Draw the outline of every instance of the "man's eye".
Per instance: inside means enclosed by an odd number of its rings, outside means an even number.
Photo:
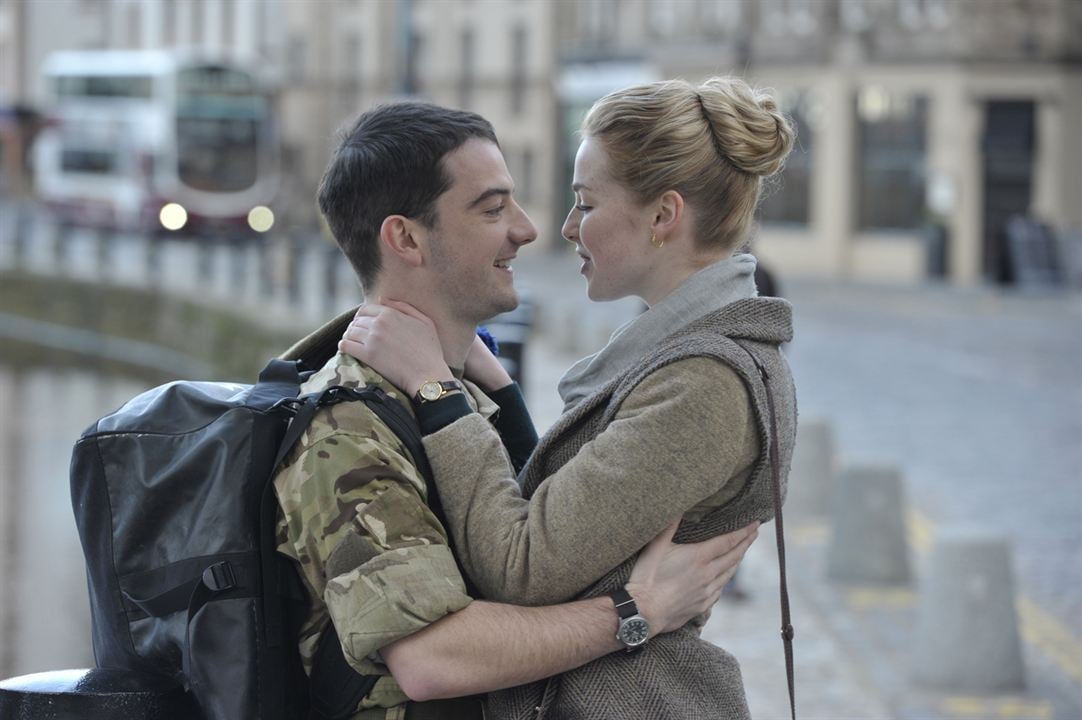
[[[485,211],[485,214],[491,216],[499,216],[506,207],[503,203],[497,206],[489,209]]]

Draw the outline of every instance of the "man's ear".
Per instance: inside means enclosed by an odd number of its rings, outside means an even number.
[[[385,251],[405,264],[412,267],[418,267],[423,263],[424,255],[422,248],[422,228],[414,221],[401,215],[392,215],[385,218],[381,225],[379,237]]]
[[[685,204],[682,195],[675,190],[668,190],[662,194],[656,203],[654,220],[651,228],[659,240],[667,240],[677,232],[684,218]]]

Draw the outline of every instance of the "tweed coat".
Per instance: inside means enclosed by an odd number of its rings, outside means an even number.
[[[669,428],[627,421],[623,414],[643,382],[665,369],[695,366],[681,361],[709,357],[737,375],[743,390],[758,451],[741,487],[718,506],[682,522],[675,539],[690,543],[774,517],[768,444],[777,442],[782,479],[787,477],[795,437],[797,404],[791,374],[778,346],[792,338],[791,306],[781,299],[751,298],[731,303],[672,334],[632,368],[568,411],[543,437],[515,485],[495,431],[477,415],[466,416],[424,439],[462,565],[489,599],[520,604],[538,604],[605,595],[627,583],[638,550],[672,517],[661,500],[679,491],[660,484],[657,474],[639,471],[654,466]],[[552,679],[490,694],[488,712],[492,718],[561,718],[589,720],[687,720],[748,717],[739,666],[731,655],[698,637],[702,622],[693,622],[676,632],[656,637],[638,654],[614,653]],[[619,428],[633,427],[609,472],[574,479],[590,505],[572,501],[577,487],[549,487],[563,482],[582,454]],[[720,436],[735,428],[703,427],[695,445],[681,444],[681,455],[666,459],[676,464],[692,463],[691,453],[711,451]],[[777,438],[772,435],[764,382],[749,354],[753,353],[767,371],[777,413]],[[615,545],[617,561],[589,578],[581,574],[598,557],[612,557]],[[558,539],[571,537],[581,544],[578,553],[567,553]],[[730,466],[712,480],[717,489],[732,480]],[[601,485],[612,492],[590,494],[590,485]],[[635,526],[640,537],[627,537],[626,526]],[[656,504],[658,517],[642,519]],[[769,628],[763,628],[765,641],[774,637]]]

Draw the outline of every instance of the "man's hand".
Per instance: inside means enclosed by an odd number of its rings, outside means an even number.
[[[626,588],[635,600],[640,612],[651,623],[651,636],[680,628],[693,618],[708,612],[718,600],[722,589],[735,572],[747,549],[757,537],[759,522],[754,523],[742,529],[695,544],[676,544],[671,541],[679,524],[678,518],[643,549],[635,565]]]
[[[359,308],[338,345],[339,350],[367,364],[396,386],[404,390],[412,397],[423,383],[432,380],[450,380],[455,379],[445,361],[435,324],[425,315],[408,303],[381,299],[382,304],[366,303]]]

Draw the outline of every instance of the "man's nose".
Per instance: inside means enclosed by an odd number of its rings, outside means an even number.
[[[520,221],[513,229],[511,235],[511,240],[517,245],[524,245],[537,240],[537,231],[536,227],[525,211],[522,209]]]

